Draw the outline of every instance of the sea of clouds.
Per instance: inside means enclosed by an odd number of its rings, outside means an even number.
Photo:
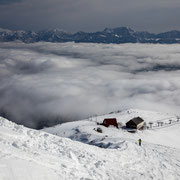
[[[108,113],[112,111],[133,108],[169,112],[179,114],[180,98],[180,45],[128,44],[117,45],[113,44],[53,43],[42,43],[26,44],[18,42],[13,43],[0,43],[0,115],[25,126],[36,128],[40,128],[46,125],[50,126],[54,124],[81,119],[92,115],[99,114]]]

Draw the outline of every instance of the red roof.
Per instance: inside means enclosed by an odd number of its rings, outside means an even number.
[[[116,118],[106,118],[108,119],[104,119],[103,123],[106,127],[110,127],[108,126],[112,125],[118,128],[118,126]]]

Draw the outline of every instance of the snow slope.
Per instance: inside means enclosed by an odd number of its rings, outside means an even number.
[[[87,180],[126,180],[135,179],[139,180],[162,179],[162,180],[167,179],[176,180],[180,179],[180,149],[147,143],[143,143],[142,147],[138,146],[132,139],[116,138],[111,138],[112,141],[108,148],[101,148],[65,138],[56,136],[42,131],[34,130],[17,125],[5,119],[0,117],[0,180],[57,180],[55,179],[62,180],[76,179]],[[81,128],[85,123],[89,129],[94,122],[86,121],[81,121],[81,122],[76,122],[64,124],[68,130],[71,125],[75,126],[78,123]],[[76,136],[71,132],[76,132],[78,136],[78,130],[76,129],[68,132],[68,136]],[[95,132],[94,137],[98,139],[97,132],[93,130],[90,132]],[[114,131],[114,128],[109,128],[110,132]],[[106,138],[103,142],[106,143]]]
[[[134,109],[129,109],[131,110],[119,111],[105,115],[93,117],[86,120],[79,121],[66,123],[52,127],[44,129],[45,131],[62,137],[67,137],[79,141],[90,144],[99,145],[99,143],[105,143],[105,145],[114,141],[118,141],[118,139],[133,140],[137,142],[140,137],[143,141],[159,145],[163,145],[176,148],[180,148],[180,142],[178,137],[180,137],[180,122],[177,122],[177,115],[175,115],[164,113],[151,111],[147,111]],[[111,128],[107,128],[103,126],[97,126],[97,122],[102,123],[105,118],[117,118],[117,121],[122,123],[124,126],[127,121],[133,118],[138,116],[142,117],[145,121],[148,126],[148,122],[153,122],[153,128],[148,130],[142,131],[137,131],[137,133],[130,133],[123,129],[117,129],[113,127]],[[93,130],[98,128],[96,127],[101,127],[104,133],[100,134]],[[164,122],[163,126],[158,127],[157,122]],[[173,120],[171,124],[169,124],[169,120]]]

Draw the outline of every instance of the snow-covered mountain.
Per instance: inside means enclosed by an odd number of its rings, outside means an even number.
[[[31,129],[18,125],[3,118],[0,118],[0,179],[3,180],[51,180],[67,179],[96,180],[117,180],[121,179],[126,180],[132,179],[143,180],[157,179],[162,180],[166,179],[177,180],[180,178],[180,146],[178,141],[180,126],[179,122],[175,122],[176,116],[162,113],[136,110],[126,110],[128,111],[117,112],[106,115],[95,117],[80,121],[62,124],[51,128],[45,129],[46,132]],[[154,121],[154,123],[161,118],[165,123],[170,118],[174,121],[172,124],[160,129],[147,130],[143,132],[139,132],[132,134],[119,129],[102,127],[104,133],[99,133],[93,129],[98,127],[96,122],[100,122],[105,117],[116,117],[120,121],[124,123],[130,118],[139,115],[147,121]],[[72,139],[78,140],[78,136],[81,141],[86,142],[87,138],[93,140],[92,144],[97,145],[100,143],[108,145],[103,148],[71,140]],[[143,140],[142,147],[138,146],[137,140],[140,136]],[[170,143],[168,137],[175,137],[174,143]],[[155,141],[151,144],[147,137],[152,137]],[[72,137],[71,139],[63,137],[58,136]],[[166,141],[166,146],[162,145]],[[160,139],[159,143],[155,140]]]
[[[147,32],[139,32],[132,29],[128,27],[118,27],[116,28],[106,28],[102,31],[95,32],[89,33],[80,31],[74,34],[65,32],[64,30],[58,29],[53,29],[43,30],[38,32],[28,31],[13,31],[5,29],[0,29],[0,42],[18,41],[17,40],[27,43],[30,43],[42,41],[49,42],[76,42],[97,43],[115,43],[119,44],[124,43],[156,43],[167,44],[180,43],[180,31],[175,30],[157,34],[155,34]]]

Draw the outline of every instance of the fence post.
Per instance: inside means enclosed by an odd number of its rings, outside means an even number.
[[[179,118],[180,119],[178,115],[177,117],[177,122],[179,122]]]
[[[153,123],[151,122],[149,122],[150,128],[152,128]]]
[[[159,128],[160,123],[161,122],[157,122]]]

